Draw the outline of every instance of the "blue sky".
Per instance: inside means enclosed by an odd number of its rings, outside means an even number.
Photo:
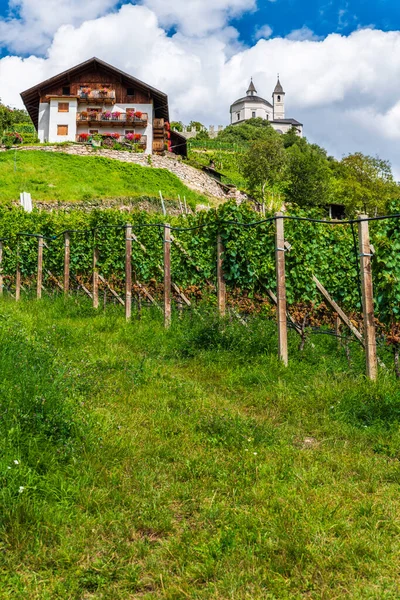
[[[358,28],[370,26],[386,31],[400,28],[400,2],[396,0],[358,0],[351,2],[344,0],[327,0],[321,2],[317,0],[277,0],[273,2],[266,0],[259,0],[259,8],[256,12],[244,15],[238,20],[233,22],[245,40],[250,41],[257,24],[268,24],[273,30],[273,36],[286,36],[292,31],[306,26],[318,36],[325,36],[332,32],[347,35]]]

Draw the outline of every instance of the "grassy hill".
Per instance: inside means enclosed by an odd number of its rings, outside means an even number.
[[[120,307],[94,313],[87,301],[2,301],[0,305],[1,418],[0,423],[0,469],[1,595],[2,600],[88,598],[110,600],[145,599],[330,600],[336,598],[397,600],[400,596],[398,551],[400,459],[399,417],[400,396],[397,382],[383,372],[377,385],[364,380],[362,352],[358,347],[352,352],[353,368],[349,374],[345,350],[326,336],[315,337],[302,354],[297,349],[299,340],[289,337],[291,363],[287,370],[276,359],[276,325],[255,320],[247,328],[235,323],[177,317],[167,335],[162,327],[162,316],[145,311],[141,319],[126,325]]]
[[[87,157],[76,156],[59,153],[32,151],[9,151],[0,154],[0,202],[5,203],[18,200],[20,192],[25,191],[31,193],[33,201],[69,201],[73,202],[97,199],[153,197],[158,198],[160,189],[166,199],[176,200],[178,196],[185,197],[190,204],[202,203],[206,201],[205,197],[187,188],[178,177],[166,170],[125,163],[99,156]]]

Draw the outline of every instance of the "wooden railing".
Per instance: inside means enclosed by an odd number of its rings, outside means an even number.
[[[103,139],[112,139],[116,142],[122,142],[127,141],[127,142],[136,144],[145,148],[147,145],[147,135],[141,135],[139,139],[131,139],[129,135],[114,133],[108,135],[105,133],[100,133]],[[93,135],[86,133],[82,133],[80,134],[76,134],[76,142],[80,142],[82,143],[87,142],[91,142]]]
[[[100,90],[90,90],[89,92],[85,92],[79,89],[78,94],[79,98],[89,100],[100,100],[115,99],[116,95],[114,90],[109,90],[105,92],[101,92]]]
[[[104,112],[95,112],[91,113],[88,110],[85,114],[81,112],[77,114],[77,122],[97,122],[114,124],[117,123],[128,123],[133,125],[142,126],[146,126],[148,121],[148,114],[143,112],[140,117],[133,115],[128,112],[124,113],[110,112],[109,114]]]

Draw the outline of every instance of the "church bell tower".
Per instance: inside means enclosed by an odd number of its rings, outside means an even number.
[[[285,104],[284,106],[285,93],[283,89],[279,79],[279,74],[278,79],[272,96],[273,98],[273,119],[276,120],[285,118]]]

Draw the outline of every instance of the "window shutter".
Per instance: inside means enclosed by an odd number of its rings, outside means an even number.
[[[57,128],[57,135],[61,136],[65,136],[68,135],[68,125],[58,125]]]
[[[69,103],[67,102],[59,102],[58,105],[58,112],[69,112]]]

